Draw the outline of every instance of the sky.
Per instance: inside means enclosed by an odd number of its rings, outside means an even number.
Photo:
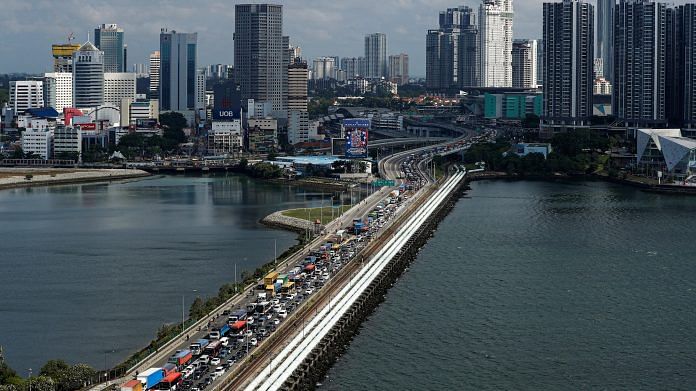
[[[79,43],[86,41],[88,33],[93,36],[94,27],[104,23],[116,23],[125,30],[125,40],[128,45],[128,70],[135,63],[146,63],[150,52],[158,49],[160,28],[164,27],[181,32],[198,32],[199,66],[210,64],[233,64],[234,1],[224,0],[2,0],[2,18],[0,24],[0,73],[24,72],[37,73],[52,71],[51,44],[66,43],[68,34],[73,33]],[[364,34],[379,32],[387,34],[388,54],[408,53],[410,58],[410,72],[412,76],[425,76],[425,36],[428,29],[437,28],[439,11],[464,4],[478,10],[479,0],[279,0],[284,12],[284,35],[290,35],[291,45],[302,47],[303,57],[310,59],[321,56],[358,57],[363,55]],[[543,0],[514,0],[514,38],[541,38]]]

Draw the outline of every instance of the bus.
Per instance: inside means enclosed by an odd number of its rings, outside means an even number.
[[[178,372],[172,372],[161,380],[155,388],[162,391],[175,391],[179,385],[183,382],[182,374]]]
[[[256,313],[263,314],[265,314],[269,312],[272,307],[271,303],[267,301],[257,303],[255,310],[256,310]]]
[[[222,342],[218,340],[216,340],[207,345],[203,351],[203,355],[207,355],[210,357],[217,357],[219,354],[222,347]]]

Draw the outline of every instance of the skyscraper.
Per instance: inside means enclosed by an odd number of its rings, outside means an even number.
[[[365,36],[365,53],[366,65],[367,67],[365,77],[371,79],[378,79],[383,77],[387,77],[388,66],[387,61],[387,39],[385,34],[381,33],[373,33]]]
[[[483,0],[479,10],[479,71],[480,83],[482,87],[512,87],[512,0]]]
[[[512,64],[513,76],[513,80],[512,87],[517,88],[526,88],[528,89],[537,87],[537,40],[515,40],[513,44],[512,55],[513,60]]]
[[[670,127],[682,127],[696,130],[696,4],[687,4],[667,10],[666,67],[666,96],[667,116]]]
[[[471,87],[478,86],[478,29],[475,22],[476,18],[472,9],[468,7],[463,6],[455,8],[451,8],[441,12],[439,18],[440,25],[438,30],[429,30],[426,39],[426,85],[432,89],[445,89]]]
[[[100,50],[104,52],[104,66],[105,72],[126,72],[126,56],[124,40],[124,30],[116,24],[103,24],[94,30],[94,45]]]
[[[583,0],[565,0],[555,3],[544,3],[543,10],[544,67],[543,104],[541,135],[549,138],[554,132],[589,126],[592,113],[594,42],[594,7]]]
[[[604,77],[612,83],[614,74],[613,70],[614,62],[613,58],[614,48],[614,44],[613,40],[614,34],[614,21],[613,17],[616,0],[597,0],[597,24],[596,57],[602,60],[604,73]]]
[[[286,104],[284,90],[284,80],[287,76],[288,43],[282,34],[282,6],[269,4],[237,4],[235,8],[234,57],[234,80],[240,84],[244,105],[249,98],[259,102],[270,101],[275,112],[285,110]]]
[[[661,127],[667,125],[666,110],[666,25],[666,5],[662,3],[655,3],[648,0],[626,0],[619,3],[615,9],[614,56],[613,111],[618,120],[630,127]]]
[[[197,80],[197,33],[182,33],[162,29],[160,35],[160,86],[159,90],[160,110],[180,112],[188,117],[189,121],[193,121],[193,112],[196,108]]]
[[[83,45],[73,55],[73,104],[78,108],[92,108],[100,106],[104,103],[104,52],[96,48],[90,41]]]
[[[389,56],[389,70],[388,68],[389,79],[399,85],[403,85],[408,84],[409,80],[409,58],[408,54],[402,53],[401,54]]]
[[[288,100],[287,107],[288,111],[307,111],[308,105],[308,90],[307,86],[308,80],[308,73],[307,64],[303,62],[296,62],[288,66]]]
[[[150,77],[149,98],[152,99],[159,99],[160,75],[160,51],[155,51],[150,54],[149,59],[149,73]]]
[[[357,76],[361,76],[359,70],[359,63],[358,58],[353,57],[351,58],[345,57],[341,59],[341,69],[345,72],[348,79],[352,79]]]

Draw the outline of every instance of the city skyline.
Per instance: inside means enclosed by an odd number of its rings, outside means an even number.
[[[159,31],[164,27],[176,31],[199,32],[199,64],[234,63],[233,43],[230,31],[234,30],[234,6],[218,0],[207,0],[192,2],[144,3],[127,0],[117,4],[99,0],[86,5],[70,0],[60,1],[65,9],[70,9],[71,13],[54,13],[40,2],[9,0],[4,3],[5,14],[4,27],[0,32],[0,57],[4,59],[0,64],[0,73],[39,73],[52,71],[51,44],[67,42],[68,34],[73,33],[76,38],[74,42],[84,43],[88,33],[93,41],[94,28],[101,24],[117,23],[125,32],[125,42],[128,46],[128,70],[135,63],[147,63],[149,54],[159,48]],[[376,4],[363,0],[351,2],[328,3],[315,0],[296,0],[294,1],[276,1],[284,8],[284,35],[289,35],[291,44],[301,46],[306,59],[323,56],[356,57],[364,55],[364,35],[378,31],[386,33],[389,44],[389,54],[408,53],[410,57],[410,74],[416,77],[425,77],[425,32],[438,24],[438,15],[441,10],[462,5],[478,9],[480,0],[394,0]],[[514,38],[541,39],[542,0],[515,1]],[[26,20],[34,20],[31,30],[27,28]],[[685,0],[675,0],[675,4],[684,4]],[[351,18],[351,15],[365,15],[359,18]],[[27,55],[15,56],[20,52]],[[32,48],[27,54],[26,47]]]

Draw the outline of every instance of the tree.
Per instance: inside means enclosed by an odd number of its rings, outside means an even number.
[[[22,148],[20,147],[16,147],[11,155],[11,158],[14,159],[23,159],[24,157],[24,153]]]
[[[187,122],[185,118],[181,113],[175,112],[168,112],[160,114],[159,120],[161,125],[171,131],[182,131],[187,126]]]
[[[74,391],[85,387],[96,374],[95,370],[86,364],[76,364],[68,369],[65,373],[65,377],[60,381],[60,388],[66,391]]]
[[[47,376],[53,378],[54,380],[58,380],[65,375],[65,374],[71,367],[63,360],[56,359],[47,361],[41,369],[39,374],[42,376]]]
[[[16,372],[4,362],[0,361],[0,384],[14,384],[13,381],[21,380]]]
[[[277,158],[278,154],[274,152],[270,152],[267,157],[268,160],[271,161],[275,161]]]
[[[37,377],[28,378],[24,388],[24,389],[28,391],[28,390],[35,391],[54,391],[56,388],[56,382],[53,378],[45,376],[41,376]]]
[[[239,165],[239,169],[243,171],[245,171],[248,167],[248,161],[246,158],[242,158],[240,161]]]

